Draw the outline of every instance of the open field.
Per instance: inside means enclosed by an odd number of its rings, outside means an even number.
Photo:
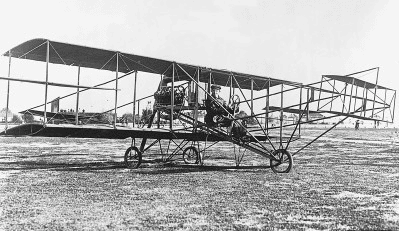
[[[126,140],[71,139],[67,138],[0,138],[0,230],[38,229],[56,230],[107,229],[206,230],[235,229],[239,230],[276,229],[336,230],[371,229],[399,230],[399,133],[393,129],[365,129],[357,131],[342,129],[336,129],[308,148],[294,157],[294,169],[288,174],[274,174],[268,166],[268,160],[255,154],[247,153],[241,167],[236,170],[232,145],[227,143],[218,144],[206,154],[207,158],[203,167],[185,165],[180,159],[166,165],[149,160],[138,169],[132,170],[123,168],[123,153],[131,141]],[[312,128],[304,133],[304,140],[323,131]]]

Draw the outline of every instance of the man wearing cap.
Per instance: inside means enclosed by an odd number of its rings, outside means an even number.
[[[231,122],[230,120],[225,121],[225,116],[229,115],[226,111],[226,110],[232,113],[231,109],[227,104],[225,100],[221,97],[220,96],[221,87],[218,85],[212,85],[211,88],[211,95],[214,99],[208,99],[205,103],[207,114],[206,113],[205,120],[206,124],[211,125],[209,126],[214,126],[218,124],[221,126],[230,126]]]
[[[226,108],[227,104],[225,100],[221,97],[220,96],[221,87],[218,85],[212,85],[211,88],[211,94],[214,99],[221,105]],[[220,111],[225,111],[221,108],[219,108]]]

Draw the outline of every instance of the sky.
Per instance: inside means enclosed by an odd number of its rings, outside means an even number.
[[[1,54],[22,42],[35,38],[46,38],[51,40],[120,51],[197,65],[230,70],[305,83],[318,82],[323,74],[339,74],[343,75],[375,67],[380,67],[379,83],[399,91],[399,31],[395,23],[399,21],[399,1],[393,0],[338,0],[334,1],[324,0],[289,1],[285,0],[211,0],[195,1],[173,0],[163,1],[159,0],[83,1],[72,0],[64,1],[17,1],[2,2],[2,14],[0,14],[0,24],[2,31],[0,50]],[[13,94],[10,98],[10,107],[13,111],[22,110],[26,102],[38,96],[43,103],[43,87],[11,82]],[[33,75],[41,80],[45,79],[43,64],[34,65],[29,63],[29,68],[19,68],[27,65],[13,59],[12,63],[11,76],[26,77]],[[138,98],[154,92],[157,84],[153,84],[157,79],[140,73],[139,80]],[[76,69],[66,76],[67,70],[51,67],[50,72],[50,81],[76,83]],[[103,110],[112,105],[113,97],[111,92],[106,92],[107,99],[96,104],[101,108],[88,108],[94,110]],[[0,76],[8,76],[8,58],[2,57],[0,61]],[[0,81],[0,100],[5,101],[6,81]],[[60,89],[52,89],[49,97],[55,97],[61,93]],[[108,77],[98,77],[98,81],[116,76],[107,72]],[[85,74],[102,75],[85,70]],[[23,89],[23,95],[17,93],[18,89]],[[131,99],[131,91],[124,96]],[[0,102],[0,107],[4,107],[6,102]],[[85,83],[92,84],[87,80],[81,80]],[[126,80],[125,86],[132,84]]]

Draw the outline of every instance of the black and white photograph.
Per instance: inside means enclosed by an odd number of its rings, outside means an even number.
[[[195,1],[173,0],[84,0],[18,0],[2,2],[0,52],[0,230],[334,230],[399,230],[399,124],[396,92],[399,88],[399,0],[213,0]]]

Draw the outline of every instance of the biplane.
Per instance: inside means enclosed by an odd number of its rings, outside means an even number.
[[[9,67],[13,58],[33,60],[46,63],[45,81],[33,81],[9,76],[0,78],[8,82],[19,81],[45,85],[44,103],[21,112],[43,116],[42,123],[28,123],[6,128],[0,135],[10,136],[74,137],[81,138],[132,139],[124,155],[124,162],[128,168],[138,168],[149,148],[161,147],[161,140],[169,141],[167,151],[161,151],[168,162],[178,155],[187,164],[204,165],[204,152],[219,142],[229,142],[243,149],[264,157],[270,160],[270,168],[277,173],[288,173],[293,167],[293,157],[348,118],[392,123],[394,118],[396,91],[378,84],[379,67],[343,75],[323,75],[319,82],[308,84],[220,69],[210,68],[127,53],[53,41],[46,39],[34,39],[23,43],[7,51],[4,56],[9,57]],[[75,123],[52,123],[55,119],[66,118],[63,114],[57,111],[51,113],[48,109],[48,89],[52,86],[76,88],[76,92],[59,98],[77,96],[76,106],[78,110],[79,94],[84,91],[94,90],[115,91],[114,107],[105,112],[112,112],[113,119],[110,123],[102,126],[88,122],[93,115],[83,116],[78,113],[68,115],[68,121]],[[48,68],[50,64],[78,67],[78,80],[81,67],[110,71],[116,76],[109,81],[92,86],[75,85],[49,82],[50,73]],[[337,117],[337,122],[305,144],[297,145],[296,141],[300,139],[303,125]],[[138,74],[144,72],[160,76],[156,92],[138,100],[136,95]],[[129,90],[133,95],[133,101],[122,105],[118,104],[119,80],[128,76],[134,76],[134,88]],[[117,109],[132,105],[133,117],[132,126],[118,126]],[[146,118],[138,123],[136,116],[140,100],[154,98],[154,103]],[[370,73],[375,76],[375,82],[362,80],[362,76]],[[243,155],[235,155],[237,167],[241,162]],[[106,88],[102,86],[109,83],[114,83],[116,88]],[[229,96],[224,99],[219,94],[221,89]],[[323,117],[314,117],[317,113]]]

